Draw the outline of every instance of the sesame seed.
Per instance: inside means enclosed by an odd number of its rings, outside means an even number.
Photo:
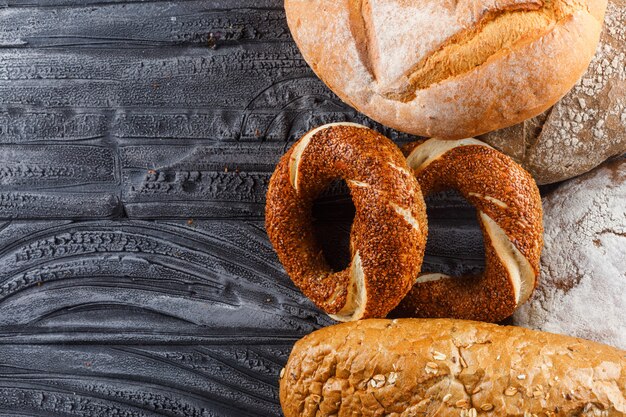
[[[446,402],[451,399],[452,395],[452,394],[449,393],[445,395],[442,400],[444,402]]]
[[[426,398],[419,402],[416,406],[418,409],[425,406],[431,402],[431,397],[426,397]]]
[[[280,372],[279,377],[280,378],[282,379],[285,373],[285,368],[282,368]]]
[[[464,357],[460,356],[460,363],[463,368],[467,368],[468,366],[466,362],[463,358]]]
[[[526,379],[526,375],[522,374],[521,374],[517,376],[517,379],[521,380],[525,380]]]
[[[387,380],[387,381],[389,384],[393,384],[396,382],[397,378],[397,373],[395,372],[391,372],[388,377]]]
[[[433,359],[439,361],[445,361],[447,357],[446,355],[440,352],[436,351],[434,351],[432,357],[433,355]]]
[[[512,386],[511,386],[507,388],[504,393],[507,396],[513,396],[517,394],[518,390],[518,389]]]
[[[370,384],[373,388],[377,388],[381,387],[385,384],[386,380],[385,376],[380,374],[376,374],[378,375],[373,376],[371,380],[370,379]]]
[[[484,403],[486,404],[482,404],[480,408],[484,411],[490,411],[494,409],[494,405],[490,403]]]
[[[428,362],[426,365],[425,370],[427,374],[436,374],[437,372],[438,365],[436,363],[432,362]]]
[[[464,399],[460,399],[462,400],[458,400],[455,404],[456,407],[461,408],[468,408],[470,404],[469,404],[468,400]]]

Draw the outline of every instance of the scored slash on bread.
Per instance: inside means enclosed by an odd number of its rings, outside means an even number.
[[[410,289],[422,263],[427,233],[425,206],[417,180],[407,166],[404,156],[391,140],[363,126],[350,123],[334,123],[317,128],[304,135],[281,159],[270,181],[266,206],[266,230],[283,266],[296,285],[317,305],[338,321],[346,321],[369,317],[383,317],[397,305]],[[314,200],[332,181],[340,178],[345,180],[351,194],[356,210],[350,238],[351,263],[345,270],[335,272],[329,267],[315,238],[311,218],[311,208]]]
[[[513,0],[505,1],[465,0],[450,2],[392,0],[359,0],[351,3],[351,29],[357,43],[365,52],[360,55],[376,81],[381,94],[404,101],[415,95],[410,89],[423,88],[452,76],[462,74],[483,63],[490,57],[519,40],[533,30],[533,36],[539,36],[550,28],[558,12],[556,3],[542,11],[538,11],[545,4],[540,0]],[[514,11],[525,11],[526,13],[509,13]]]
[[[391,315],[399,317],[447,317],[496,322],[510,316],[516,308],[528,300],[537,284],[543,230],[541,200],[538,188],[528,173],[510,158],[476,139],[467,139],[452,141],[430,139],[425,141],[409,144],[405,150],[409,167],[415,172],[424,195],[450,188],[458,190],[471,203],[476,206],[485,244],[486,267],[484,273],[478,276],[451,277],[443,274],[423,274],[416,278],[414,287]]]

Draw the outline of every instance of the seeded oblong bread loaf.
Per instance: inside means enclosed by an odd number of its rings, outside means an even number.
[[[409,319],[393,320],[373,319],[332,326],[316,331],[296,343],[280,379],[280,399],[285,417],[316,416],[380,416],[401,417],[424,416],[589,416],[626,416],[626,352],[594,342],[515,327],[447,319]]]
[[[320,78],[344,101],[382,124],[417,135],[447,139],[465,138],[512,125],[539,114],[552,105],[574,85],[585,71],[593,55],[600,35],[606,0],[361,0],[286,0],[285,5],[289,27],[305,59]]]

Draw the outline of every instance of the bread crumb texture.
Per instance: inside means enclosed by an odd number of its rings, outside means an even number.
[[[542,254],[540,284],[530,301],[519,309],[513,318],[516,324],[542,330],[594,340],[626,349],[626,158],[611,162],[581,177],[569,181],[544,199],[544,249]]]
[[[596,54],[585,75],[563,99],[545,113],[521,124],[484,135],[481,139],[511,156],[524,166],[540,184],[558,182],[587,172],[608,158],[626,152],[626,0],[609,0],[603,33]]]
[[[593,342],[515,327],[507,327],[484,323],[445,319],[403,319],[397,320],[368,320],[324,328],[300,340],[294,348],[280,382],[280,399],[286,417],[315,416],[385,416],[389,417],[446,416],[623,416],[626,412],[626,352]]]

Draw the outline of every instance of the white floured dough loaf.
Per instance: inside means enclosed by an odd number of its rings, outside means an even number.
[[[519,309],[514,316],[514,323],[522,326],[594,340],[621,348],[626,348],[626,157],[606,164],[588,174],[565,183],[544,199],[544,249],[542,255],[540,284],[531,300]]]
[[[371,118],[389,127],[421,136],[455,139],[470,137],[519,123],[546,110],[566,94],[584,73],[595,51],[600,36],[607,0],[316,0],[286,0],[284,4],[289,28],[304,58],[319,77],[343,100]]]
[[[541,184],[553,183],[580,175],[592,169],[610,157],[626,152],[626,0],[609,0],[605,18],[605,25],[596,54],[585,75],[567,95],[553,107],[543,114],[517,125],[490,133],[480,138],[510,156],[523,166]]]

